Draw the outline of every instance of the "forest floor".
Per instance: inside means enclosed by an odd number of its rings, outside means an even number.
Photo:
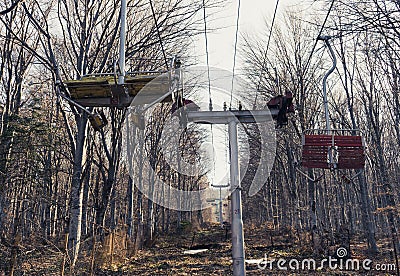
[[[65,275],[90,275],[92,258],[96,260],[96,268],[91,275],[139,275],[143,276],[166,275],[232,275],[230,233],[216,226],[200,230],[185,232],[181,236],[177,234],[159,237],[152,247],[139,250],[134,256],[126,257],[126,250],[115,249],[112,258],[98,248],[94,256],[88,249],[79,261],[75,273],[71,273],[66,265]],[[264,229],[247,229],[245,233],[246,257],[249,261],[246,265],[247,275],[396,275],[393,253],[390,247],[390,242],[380,243],[380,253],[374,256],[368,255],[365,243],[351,241],[351,259],[360,261],[360,269],[355,269],[350,265],[346,267],[344,259],[342,270],[339,266],[335,269],[329,268],[328,262],[323,263],[323,268],[319,267],[324,258],[337,258],[336,251],[340,246],[329,246],[319,255],[313,255],[309,239],[302,240],[295,236],[289,231],[272,234]],[[18,254],[14,275],[60,275],[63,259],[62,253],[47,245],[24,254]],[[12,262],[10,256],[2,249],[0,253],[0,276],[6,275],[1,269],[8,262]],[[302,269],[302,261],[313,258],[316,262],[316,269],[308,269],[306,261],[304,270]],[[362,268],[363,262],[366,258],[373,261],[366,265],[372,269],[368,271]],[[278,269],[278,259],[284,259],[285,263],[280,264],[288,270]],[[194,254],[186,254],[189,249],[202,251]],[[299,269],[292,269],[289,265],[295,266],[299,262]],[[386,268],[382,271],[378,271],[376,265]],[[265,262],[258,263],[263,257]]]

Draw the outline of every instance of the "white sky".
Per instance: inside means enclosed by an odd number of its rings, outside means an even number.
[[[222,8],[207,10],[208,15],[207,24],[208,31],[207,36],[208,40],[209,60],[210,66],[219,68],[231,71],[233,66],[234,49],[238,0],[226,0],[224,7]],[[269,31],[266,26],[266,22],[271,23],[276,5],[276,0],[241,0],[239,24],[238,49],[241,42],[241,33],[246,33],[252,35],[259,35],[263,34],[267,35]],[[221,129],[213,128],[214,142],[214,150],[212,150],[211,140],[207,143],[203,145],[203,150],[206,150],[211,158],[214,154],[214,164],[210,164],[211,168],[215,168],[209,174],[211,182],[215,184],[226,184],[229,177],[229,168],[228,145],[226,139],[226,133]],[[303,8],[309,8],[311,4],[312,0],[280,0],[276,17],[275,26],[280,25],[286,9],[293,7],[300,8],[301,4]],[[195,56],[199,56],[199,63],[206,65],[206,56],[204,35],[200,35],[193,49]],[[214,106],[230,99],[218,98],[214,90],[213,95]],[[239,70],[241,66],[238,50],[237,55],[235,70]],[[206,106],[209,101],[205,100]]]
[[[224,7],[207,11],[210,17],[207,21],[207,28],[209,29],[208,36],[209,61],[211,66],[219,67],[228,70],[232,70],[233,64],[234,49],[238,0],[227,0]],[[266,33],[266,19],[269,23],[272,21],[276,0],[241,0],[239,23],[239,30],[238,45],[240,45],[240,32],[254,34]],[[275,24],[280,24],[279,20],[283,15],[286,8],[296,6],[303,4],[310,5],[310,0],[280,0],[277,13],[277,18]],[[199,37],[194,49],[197,55],[204,57],[200,61],[205,64],[205,42],[204,37]],[[237,57],[236,66],[240,67]],[[219,28],[218,31],[214,29]]]

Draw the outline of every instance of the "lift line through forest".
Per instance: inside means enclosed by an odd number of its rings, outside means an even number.
[[[274,118],[277,122],[277,128],[287,124],[287,112],[293,112],[292,96],[289,92],[285,97],[281,95],[272,99],[268,104],[269,109],[265,110],[198,111],[192,111],[186,107],[182,89],[174,90],[179,86],[173,84],[180,81],[180,63],[178,59],[173,59],[168,75],[168,79],[161,79],[164,92],[154,91],[155,95],[150,95],[149,101],[141,104],[146,104],[145,109],[161,101],[172,101],[177,108],[183,108],[183,112],[179,112],[188,122],[214,124],[227,124],[229,131],[230,163],[230,188],[233,192],[231,196],[232,211],[231,215],[233,271],[233,275],[245,275],[244,248],[244,240],[241,199],[241,187],[239,177],[237,123],[246,124],[260,122]],[[117,82],[115,74],[106,74],[86,76],[79,80],[65,82],[71,97],[60,95],[68,102],[88,114],[92,126],[95,130],[99,130],[106,125],[107,121],[103,113],[92,113],[85,107],[112,107],[125,108],[131,105],[133,99],[143,87],[160,76],[162,72],[137,72],[136,76],[127,76],[125,70],[125,48],[124,44],[125,40],[125,20],[126,6],[122,3],[121,14],[121,33],[119,63],[119,72]]]
[[[239,174],[238,149],[238,124],[248,124],[264,122],[274,119],[278,128],[286,125],[288,121],[287,114],[294,112],[292,94],[280,95],[273,98],[267,103],[268,109],[264,110],[231,110],[213,111],[202,111],[190,109],[183,97],[183,89],[179,89],[179,83],[181,79],[181,64],[178,58],[173,58],[168,71],[134,72],[126,73],[125,66],[126,21],[127,5],[126,0],[121,0],[121,14],[118,71],[114,63],[114,74],[100,74],[85,76],[81,80],[65,81],[66,87],[62,85],[60,96],[74,106],[87,114],[94,129],[99,130],[107,124],[107,120],[102,112],[96,113],[86,107],[108,107],[127,108],[141,89],[155,79],[157,84],[150,92],[150,96],[147,101],[139,103],[141,105],[146,104],[145,109],[159,102],[172,102],[175,107],[184,109],[179,114],[184,117],[184,121],[200,124],[221,124],[228,125],[230,157],[230,165],[231,213],[233,275],[246,275],[241,195],[241,186]],[[302,166],[306,168],[339,169],[362,169],[365,161],[364,144],[361,135],[354,135],[358,130],[330,130],[329,120],[328,103],[326,92],[326,80],[336,67],[336,59],[329,43],[329,37],[320,37],[325,43],[330,51],[334,64],[325,76],[323,82],[323,86],[326,126],[326,130],[309,130],[303,134]],[[163,73],[168,73],[166,77],[161,77]],[[351,135],[342,135],[348,131]],[[309,176],[299,170],[304,176]]]

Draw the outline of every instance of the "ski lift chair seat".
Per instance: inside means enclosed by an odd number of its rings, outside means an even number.
[[[306,168],[313,168],[330,169],[334,168],[339,169],[360,169],[364,167],[365,163],[365,147],[363,139],[361,135],[350,135],[352,134],[343,135],[344,130],[341,130],[339,134],[334,130],[329,134],[303,134],[302,157],[302,166]],[[329,162],[333,159],[328,157],[329,155],[336,155],[336,162]],[[346,130],[346,132],[351,132],[354,130]]]

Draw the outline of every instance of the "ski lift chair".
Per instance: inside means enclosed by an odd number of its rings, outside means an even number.
[[[301,163],[302,167],[307,168],[336,169],[360,169],[364,168],[365,162],[365,144],[359,130],[342,130],[306,130],[302,139],[302,159]]]
[[[179,100],[183,98],[183,90],[179,86],[181,76],[180,72],[181,62],[176,56],[171,61],[171,69],[168,71],[142,71],[127,73],[122,84],[117,82],[117,73],[106,73],[87,75],[78,80],[72,80],[64,82],[66,89],[68,87],[69,97],[62,95],[66,100],[80,109],[89,114],[90,121],[95,130],[100,130],[108,123],[103,113],[91,113],[85,107],[110,107],[125,108],[130,106],[136,96],[135,105],[146,105],[142,112],[159,102],[172,102],[176,104]],[[131,113],[132,122],[142,130],[144,127],[144,116],[140,113]],[[136,97],[140,93],[140,97]]]
[[[285,95],[279,95],[275,97],[268,101],[267,106],[272,112],[272,110],[276,110],[279,112],[275,115],[272,115],[273,119],[276,120],[277,124],[277,128],[281,128],[286,125],[288,124],[288,119],[287,114],[290,113],[294,113],[293,96],[291,92],[287,91]]]
[[[146,94],[140,97],[141,102],[137,104],[144,104],[149,103],[159,98],[168,93],[169,89],[169,81],[168,76],[162,74],[162,72],[141,72],[141,74],[133,75],[127,75],[123,84],[116,84],[115,79],[113,74],[88,75],[79,80],[66,81],[65,83],[70,93],[71,99],[77,103],[85,107],[128,107],[131,103],[134,97],[138,94],[140,90],[146,86],[145,91]],[[172,102],[172,96],[170,95],[163,99],[164,102]]]
[[[356,177],[364,167],[365,163],[365,144],[359,130],[347,129],[330,130],[330,124],[327,93],[327,78],[335,70],[337,61],[333,50],[329,41],[330,36],[319,36],[318,39],[323,40],[331,54],[333,65],[325,75],[323,79],[323,93],[326,125],[326,129],[320,130],[306,130],[303,135],[302,142],[302,156],[301,165],[305,168],[315,168],[335,170],[348,169],[359,169],[360,171],[354,176],[350,180]],[[298,169],[298,170],[311,181],[315,182],[322,178],[322,175],[314,179]]]
[[[134,97],[135,97],[141,92],[140,98],[135,100],[135,105],[152,104],[159,102],[171,102],[176,101],[180,92],[176,88],[177,84],[180,80],[180,72],[181,62],[179,58],[173,57],[171,60],[171,66],[169,71],[147,71],[127,72],[122,83],[117,83],[117,73],[116,68],[114,73],[106,73],[87,75],[79,80],[66,81],[65,83],[68,89],[72,100],[84,107],[116,107],[121,108],[130,106]],[[170,92],[175,90],[175,94]]]

